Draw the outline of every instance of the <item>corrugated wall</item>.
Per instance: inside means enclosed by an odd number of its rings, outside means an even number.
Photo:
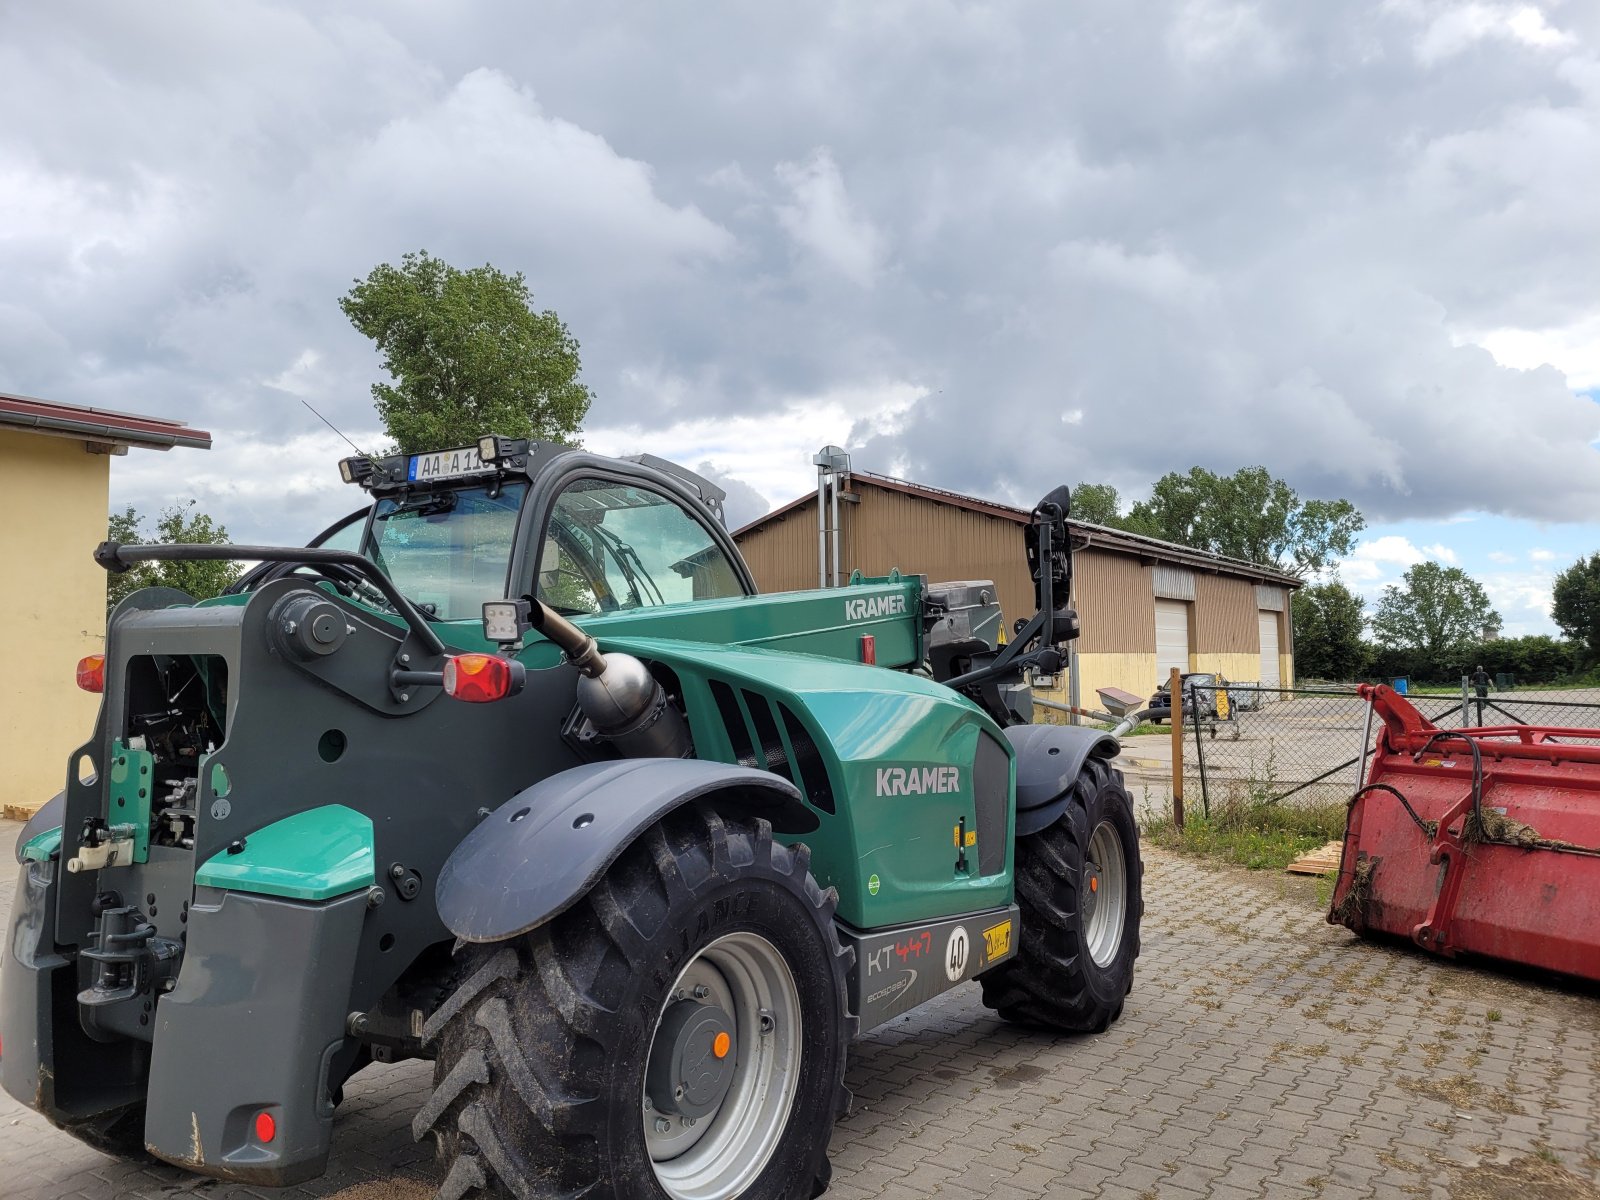
[[[816,588],[818,581],[817,526],[815,507],[805,507],[768,522],[739,538],[737,542],[761,592],[778,592]]]
[[[842,578],[857,568],[868,575],[884,575],[896,567],[904,574],[926,574],[932,582],[967,579],[994,580],[1007,625],[1034,612],[1033,584],[1028,568],[1021,524],[875,487],[865,480],[856,480],[854,488],[860,502],[841,504],[841,542]],[[817,525],[815,508],[807,504],[736,539],[762,592],[816,588],[817,584]]]
[[[1034,614],[1033,584],[1027,566],[1023,527],[1015,522],[872,486],[866,480],[855,481],[860,504],[845,506],[852,510],[844,516],[842,558],[847,570],[855,567],[870,575],[883,575],[896,566],[903,574],[926,574],[931,582],[984,578],[995,582],[1006,625]]]
[[[1074,560],[1074,589],[1083,632],[1077,644],[1080,653],[1155,654],[1154,598],[1151,569],[1130,556],[1086,549],[1078,552]]]
[[[1255,586],[1250,580],[1235,577],[1201,574],[1196,577],[1196,600],[1194,613],[1195,653],[1260,653]]]

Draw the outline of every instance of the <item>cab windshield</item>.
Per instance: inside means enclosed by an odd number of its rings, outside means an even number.
[[[522,481],[417,493],[401,497],[382,497],[377,502],[366,552],[408,599],[439,620],[481,620],[483,601],[504,598],[517,521],[527,486]]]

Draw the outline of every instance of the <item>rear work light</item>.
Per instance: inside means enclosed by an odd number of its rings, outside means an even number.
[[[443,668],[443,686],[446,694],[457,700],[476,703],[494,702],[521,692],[525,681],[525,668],[521,662],[495,655],[476,653],[446,657]]]
[[[84,691],[98,694],[104,691],[104,676],[105,658],[104,654],[92,654],[81,659],[76,666],[76,682],[78,687]]]

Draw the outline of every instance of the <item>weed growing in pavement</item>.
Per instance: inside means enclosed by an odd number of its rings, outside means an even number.
[[[1317,802],[1302,804],[1273,803],[1274,784],[1269,776],[1235,783],[1209,816],[1197,812],[1188,816],[1183,830],[1178,829],[1169,815],[1149,816],[1142,823],[1142,834],[1155,845],[1183,853],[1225,861],[1253,869],[1282,869],[1302,854],[1343,836],[1347,806],[1339,802]]]
[[[1502,1018],[1502,1014],[1500,1010],[1496,1009],[1489,1009],[1486,1015],[1488,1022],[1499,1022]]]

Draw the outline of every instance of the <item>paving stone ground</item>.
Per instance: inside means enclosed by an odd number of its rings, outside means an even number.
[[[853,1048],[848,1080],[857,1102],[834,1136],[832,1200],[1035,1200],[1182,1198],[1425,1196],[1448,1197],[1600,1197],[1600,1002],[1592,990],[1551,987],[1488,970],[1441,964],[1409,949],[1365,943],[1323,923],[1306,890],[1148,850],[1144,951],[1125,1015],[1106,1035],[1057,1038],[1006,1026],[980,1006],[976,986],[965,987],[866,1037]],[[368,1070],[348,1085],[327,1177],[279,1192],[204,1181],[168,1167],[120,1163],[82,1146],[8,1098],[0,1097],[0,1196],[22,1200],[335,1196],[340,1200],[425,1200],[438,1180],[429,1151],[410,1140],[409,1120],[427,1085],[429,1065],[414,1063]]]

